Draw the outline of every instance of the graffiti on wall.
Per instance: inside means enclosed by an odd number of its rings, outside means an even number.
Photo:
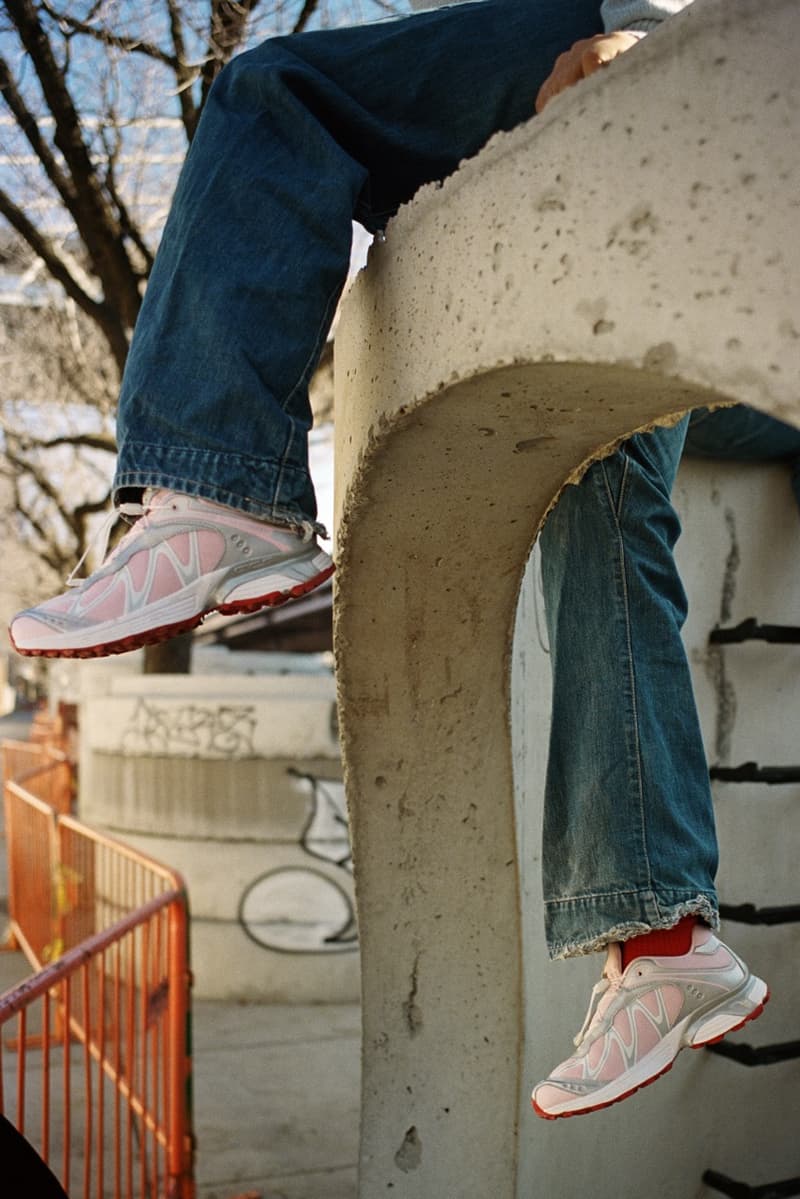
[[[298,842],[309,861],[273,869],[256,878],[244,892],[239,907],[239,918],[244,930],[251,939],[265,948],[284,953],[321,954],[354,951],[357,947],[357,929],[350,884],[352,865],[343,783],[339,780],[325,779],[291,770],[299,786],[307,790],[309,798],[309,815]],[[318,861],[328,863],[327,871],[318,866]]]
[[[254,754],[255,709],[253,705],[241,704],[218,705],[186,704],[165,707],[142,697],[137,702],[133,715],[122,731],[121,752],[138,755],[192,755],[208,757],[242,757]]]

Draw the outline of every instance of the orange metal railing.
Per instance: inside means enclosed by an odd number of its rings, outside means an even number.
[[[133,849],[56,811],[27,786],[42,790],[42,770],[29,771],[30,762],[18,757],[25,785],[6,774],[4,790],[9,866],[9,912],[13,936],[39,972],[0,998],[0,1080],[0,1109],[33,1144],[72,1196],[87,1199],[191,1199],[194,1193],[191,1112],[190,997],[187,900],[181,876]]]
[[[61,813],[71,812],[74,795],[74,767],[66,753],[60,746],[44,742],[25,742],[5,740],[0,745],[3,778],[25,784],[27,790]]]
[[[8,879],[9,944],[16,948],[21,948],[33,968],[39,968],[55,954],[55,945],[58,940],[58,854],[57,811],[16,782],[7,780],[4,786],[5,830],[7,851]]]

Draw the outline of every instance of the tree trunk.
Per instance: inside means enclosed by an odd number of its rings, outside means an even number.
[[[189,631],[160,644],[145,647],[143,673],[148,674],[162,673],[169,674],[183,674],[190,673],[193,641],[192,635]]]

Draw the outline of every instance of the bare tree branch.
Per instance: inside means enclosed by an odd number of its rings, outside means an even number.
[[[45,469],[37,462],[24,456],[24,451],[16,450],[13,443],[7,445],[5,457],[15,472],[14,483],[17,511],[34,529],[42,544],[39,551],[46,562],[55,569],[61,570],[77,557],[81,557],[86,549],[88,532],[87,522],[90,517],[109,510],[111,491],[108,487],[101,497],[85,500],[71,509],[66,506],[63,497]],[[40,493],[47,498],[72,538],[72,544],[62,549],[53,533],[52,513],[46,520],[38,516],[29,504],[25,505],[21,492],[21,481],[26,478],[33,482]]]
[[[85,285],[86,281],[80,282],[73,268],[50,239],[46,237],[4,190],[0,188],[0,212],[43,262],[52,276],[59,282],[69,296],[93,319],[100,320],[103,305],[90,295]]]
[[[60,517],[77,541],[81,540],[82,532],[80,523],[76,521],[74,515],[65,508],[62,497],[49,477],[39,465],[23,457],[15,451],[11,444],[7,443],[5,450],[5,455],[11,465],[15,467],[19,476],[29,476],[34,482],[39,491],[50,500],[51,504],[55,507]],[[33,523],[35,516],[27,506],[23,509],[25,517]],[[46,536],[43,529],[41,535]]]
[[[107,295],[113,295],[119,315],[128,328],[132,328],[140,305],[140,295],[118,224],[103,196],[101,185],[82,132],[81,122],[62,70],[58,65],[51,45],[32,0],[5,0],[5,6],[13,20],[19,37],[33,64],[46,102],[55,122],[55,144],[63,155],[74,184],[74,198],[67,205],[86,246],[94,269]]]
[[[304,0],[303,6],[293,28],[293,32],[301,32],[305,29],[318,7],[318,0]]]
[[[141,256],[141,268],[132,267],[140,281],[144,282],[148,278],[154,262],[154,254],[146,243],[137,225],[133,220],[116,182],[116,167],[121,147],[118,122],[114,121],[113,128],[116,143],[112,146],[109,142],[109,130],[105,128],[100,132],[106,153],[105,189],[116,211],[121,231],[135,245]]]
[[[243,42],[246,35],[249,18],[260,0],[243,0],[239,4],[233,0],[211,0],[211,16],[208,37],[209,52],[202,70],[201,109],[205,103],[212,84],[217,75]]]
[[[67,564],[66,557],[52,539],[43,521],[37,518],[35,514],[27,510],[20,492],[18,475],[13,475],[13,491],[15,512],[18,520],[32,529],[37,543],[37,553],[40,559],[57,574],[62,574]]]
[[[100,499],[93,501],[87,501],[77,506],[74,511],[76,518],[80,523],[82,528],[85,528],[86,517],[109,511],[111,499],[111,491],[109,490],[107,494]]]
[[[70,14],[57,11],[47,0],[41,0],[41,8],[60,25],[73,31],[87,36],[111,48],[115,48],[127,53],[138,53],[160,62],[177,72],[178,68],[178,61],[155,44],[136,38],[117,35],[105,28],[100,28],[74,17]]]
[[[76,434],[59,436],[34,442],[21,443],[21,448],[28,449],[34,445],[40,449],[49,449],[62,446],[70,446],[79,447],[112,453],[116,453],[116,442],[111,435],[105,436],[97,434]]]
[[[0,58],[0,92],[35,154],[39,159],[47,175],[66,204],[74,202],[75,196],[72,181],[65,175],[47,143],[42,136],[37,121],[26,105],[14,81],[5,58]]]
[[[176,74],[178,85],[178,99],[181,109],[182,118],[188,141],[193,139],[199,117],[199,111],[192,92],[191,85],[200,73],[200,68],[196,65],[190,68],[187,63],[180,5],[174,0],[166,0],[166,4],[171,38],[175,52]]]
[[[61,284],[68,296],[88,315],[97,323],[106,337],[121,373],[127,355],[128,343],[124,329],[120,324],[112,305],[93,299],[81,285],[75,275],[75,264],[70,265],[65,257],[55,246],[27,217],[20,207],[14,203],[4,191],[0,188],[0,212],[43,262],[54,279]]]

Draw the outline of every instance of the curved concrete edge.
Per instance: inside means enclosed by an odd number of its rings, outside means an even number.
[[[390,223],[386,242],[372,247],[369,268],[358,278],[337,333],[337,387],[344,400],[337,411],[338,478],[353,476],[348,457],[365,424],[377,437],[388,414],[422,401],[455,382],[515,363],[563,361],[612,362],[684,379],[791,419],[800,419],[796,380],[800,254],[797,221],[800,172],[795,149],[800,83],[792,69],[799,41],[794,0],[697,0],[692,7],[648,37],[609,69],[555,100],[543,116],[493,141],[440,187],[427,187]],[[338,487],[337,515],[345,493]]]
[[[402,1196],[445,1194],[444,1180],[458,1178],[463,1199],[513,1195],[522,1039],[521,954],[509,705],[509,665],[519,581],[543,510],[577,461],[621,428],[658,413],[649,401],[652,379],[613,367],[511,368],[453,387],[397,423],[393,436],[374,444],[355,482],[341,544],[336,638],[345,767],[360,917],[364,1038],[364,1091],[361,1194],[374,1197],[391,1181]],[[579,436],[574,410],[592,383],[615,388],[626,380],[624,406]],[[679,384],[661,389],[661,402],[668,414],[702,397]],[[556,400],[547,433],[540,433],[535,411],[543,389]],[[409,1136],[418,1173],[404,1175]]]
[[[791,3],[762,4],[697,0],[695,7],[632,51],[615,68],[557,101],[543,118],[495,141],[441,188],[428,189],[397,218],[347,302],[337,336],[338,606],[336,632],[340,710],[360,916],[364,1024],[361,1195],[510,1199],[515,1190],[522,1023],[520,926],[509,721],[509,664],[519,583],[533,535],[564,482],[627,434],[703,403],[743,400],[800,422],[796,384],[800,354],[797,320],[800,241],[792,231],[799,183],[789,126],[797,119],[797,31]]]

